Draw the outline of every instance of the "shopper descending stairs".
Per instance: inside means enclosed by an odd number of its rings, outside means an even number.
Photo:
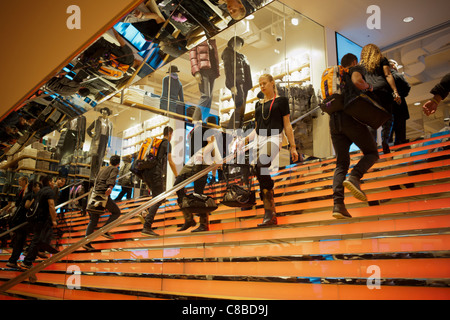
[[[81,248],[39,272],[35,283],[26,280],[0,294],[1,299],[268,299],[450,299],[450,132],[393,147],[390,154],[380,156],[379,160],[364,177],[361,187],[369,201],[364,203],[346,192],[345,205],[353,218],[336,220],[332,215],[333,202],[331,185],[335,164],[335,158],[310,161],[280,169],[273,177],[275,182],[274,195],[279,225],[262,228],[258,227],[264,214],[263,203],[258,199],[255,206],[244,210],[227,207],[221,204],[209,217],[210,227],[208,232],[176,231],[185,222],[174,195],[160,207],[153,225],[160,237],[149,237],[141,235],[142,223],[135,217],[109,231],[114,239],[99,237],[93,241],[94,251],[87,252]],[[84,237],[88,219],[75,212],[67,213],[68,226],[60,250],[75,243]],[[20,275],[20,271],[6,267],[11,250],[4,247],[0,254],[0,287],[8,281]],[[220,182],[206,188],[205,192],[220,203],[225,190],[225,183]],[[119,203],[124,215],[150,199],[149,198]],[[353,166],[361,156],[361,152],[355,152],[350,155]]]

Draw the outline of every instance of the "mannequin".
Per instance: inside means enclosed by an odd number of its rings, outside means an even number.
[[[202,43],[190,51],[191,71],[192,74],[195,78],[199,85],[199,89],[201,93],[201,97],[193,117],[194,120],[201,120],[201,107],[211,108],[214,85],[215,80],[220,76],[219,61],[216,40],[211,39]]]
[[[90,125],[87,130],[87,134],[92,138],[89,154],[91,157],[91,164],[90,179],[94,181],[102,165],[103,160],[105,156],[107,148],[110,144],[111,140],[113,127],[112,122],[108,118],[111,114],[111,110],[107,107],[100,109],[101,116]]]
[[[251,69],[246,56],[239,52],[244,44],[244,40],[237,36],[230,39],[227,47],[222,54],[222,61],[223,59],[226,78],[226,86],[232,93],[233,99],[235,103],[235,111],[231,117],[228,125],[228,129],[234,129],[241,128],[244,119],[246,102],[247,100],[248,92],[252,87]]]
[[[74,153],[81,149],[85,140],[86,123],[86,119],[83,115],[73,119],[66,124],[64,130],[61,134],[56,150],[55,159],[60,161],[59,166],[67,165],[71,163]]]
[[[170,67],[167,73],[170,74],[163,79],[162,88],[162,94],[160,102],[160,109],[171,111],[181,115],[185,114],[184,107],[185,109],[184,99],[183,88],[178,76],[179,71],[177,66],[170,66]]]

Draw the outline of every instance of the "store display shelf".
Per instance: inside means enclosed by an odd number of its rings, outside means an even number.
[[[25,167],[20,167],[15,170],[17,171],[25,171],[40,172],[54,175],[58,175],[60,173],[53,171],[40,169]]]
[[[88,167],[92,166],[90,164],[82,163],[71,163],[68,165],[73,166],[77,166]]]
[[[254,110],[250,112],[249,112],[244,115],[244,122],[247,122],[253,119],[255,115],[255,111]],[[222,122],[221,121],[221,126],[223,127],[227,127],[229,122],[229,120],[226,121]]]
[[[138,132],[134,134],[123,138],[125,140],[130,139],[134,137],[138,136],[147,131],[151,131],[152,130],[168,124],[169,124],[169,120],[167,120],[157,125],[155,125],[151,127],[143,129]]]
[[[142,144],[144,141],[145,140],[141,140],[137,142],[130,145],[129,145],[122,147],[122,149],[131,148],[129,147],[134,147],[134,146]],[[159,134],[150,136],[148,137],[151,138],[163,137],[163,134]]]
[[[0,170],[12,169],[12,168],[16,167],[20,160],[29,159],[37,160],[41,161],[45,161],[55,163],[59,163],[59,160],[50,159],[37,157],[29,155],[23,155],[4,164],[0,166]]]
[[[90,179],[90,176],[89,175],[73,174],[68,174],[69,177],[78,178]]]

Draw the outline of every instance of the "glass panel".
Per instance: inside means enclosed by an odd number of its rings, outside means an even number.
[[[64,191],[70,200],[89,191],[100,168],[108,164],[112,155],[120,155],[122,159],[119,168],[124,168],[127,155],[134,161],[145,139],[162,136],[166,125],[174,129],[171,142],[175,174],[170,164],[166,164],[163,189],[170,189],[192,155],[191,137],[195,123],[219,130],[242,129],[246,136],[255,126],[255,107],[260,98],[260,75],[270,74],[274,77],[279,95],[289,98],[290,121],[294,121],[294,135],[298,151],[306,158],[326,154],[322,144],[314,143],[321,134],[321,128],[329,126],[317,112],[301,118],[316,107],[321,75],[325,65],[325,44],[323,27],[278,2],[255,0],[229,0],[227,6],[216,1],[163,1],[155,2],[168,24],[158,29],[160,36],[156,42],[134,27],[134,20],[142,14],[132,12],[68,65],[59,79],[82,79],[81,84],[91,92],[83,98],[79,93],[68,96],[54,94],[45,86],[37,99],[26,104],[20,111],[43,119],[38,128],[48,125],[48,131],[27,130],[43,140],[42,150],[53,154],[48,169],[52,175],[67,175],[66,185],[73,185]],[[37,275],[40,280],[60,285],[57,293],[48,293],[65,299],[114,297],[122,298],[124,292],[137,291],[147,298],[160,297],[153,292],[173,289],[183,274],[184,263],[175,263],[177,259],[210,257],[211,250],[197,245],[211,240],[202,233],[190,234],[191,228],[181,233],[177,231],[185,221],[177,202],[177,195],[172,195],[159,207],[152,226],[159,237],[141,235],[143,225],[139,216],[110,231],[114,239],[99,237],[92,242],[95,251],[80,249]],[[258,205],[245,209],[222,206],[209,216],[211,230],[255,227],[261,221],[263,212],[257,179],[245,180],[246,167],[221,168],[208,175],[203,193],[212,197],[220,204],[226,188],[225,175],[233,183],[246,187],[246,182],[252,183]],[[83,199],[66,207],[65,219],[58,226],[64,233],[57,238],[62,249],[84,238],[90,219],[84,212],[88,198]],[[112,190],[111,198],[116,200],[123,215],[150,198],[147,184],[134,175],[130,181],[119,181]],[[119,48],[125,42],[129,54],[122,52],[116,56],[128,59],[129,68],[121,75],[117,68],[99,69],[98,60],[104,57],[105,48]],[[280,156],[279,167],[291,166],[289,150],[285,138]],[[238,242],[245,239],[243,233],[230,248],[224,249],[240,254]],[[243,19],[233,7],[242,3],[248,18]],[[132,186],[132,200],[128,201],[122,192]],[[278,177],[290,179],[292,174],[287,168]],[[108,214],[100,216],[98,227],[102,227],[108,218]],[[37,177],[45,172],[34,169],[30,173]],[[65,115],[64,119],[57,118],[58,111]],[[191,194],[194,188],[190,185],[185,189]],[[108,54],[107,63],[116,59]],[[17,145],[17,150],[28,143]],[[190,289],[179,287],[180,292]]]

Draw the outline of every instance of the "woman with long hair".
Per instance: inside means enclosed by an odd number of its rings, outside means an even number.
[[[392,114],[393,109],[395,106],[394,102],[401,104],[401,98],[397,90],[394,78],[391,73],[388,59],[382,55],[381,50],[374,44],[369,44],[363,47],[361,54],[360,64],[365,67],[367,73],[365,76],[367,82],[373,86],[373,91],[382,107]],[[392,118],[382,125],[382,143],[383,151],[385,154],[390,152],[388,142],[391,133],[393,121]]]
[[[280,151],[282,144],[282,132],[284,131],[290,145],[290,153],[293,162],[297,162],[299,157],[296,148],[293,130],[290,121],[289,99],[285,97],[278,97],[274,79],[270,74],[265,74],[260,77],[259,82],[261,91],[264,95],[264,99],[256,104],[255,115],[256,128],[246,138],[246,143],[257,138],[257,155],[256,174],[260,185],[261,197],[264,204],[265,214],[262,223],[257,225],[260,227],[273,225],[277,225],[274,196],[274,183],[270,175],[269,169]]]

